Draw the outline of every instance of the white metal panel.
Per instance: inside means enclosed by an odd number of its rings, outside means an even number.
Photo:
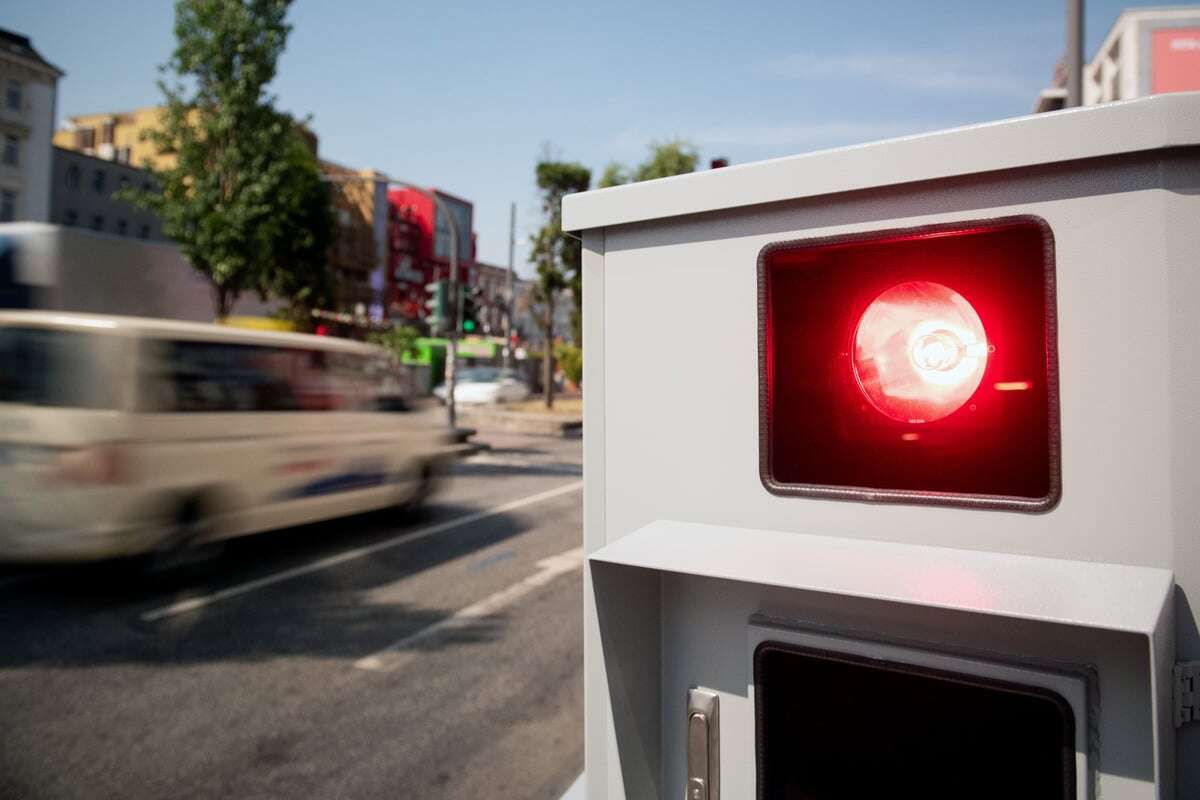
[[[587,695],[606,699],[603,739],[588,722],[589,797],[622,797],[631,783],[623,768],[632,751],[640,768],[660,758],[664,796],[682,786],[682,724],[687,685],[707,685],[722,691],[723,726],[747,716],[746,668],[740,656],[750,616],[760,613],[1022,658],[1065,659],[1096,666],[1103,685],[1104,797],[1169,797],[1177,741],[1180,797],[1200,796],[1200,725],[1175,731],[1161,723],[1170,688],[1163,671],[1176,658],[1200,658],[1200,635],[1188,596],[1200,596],[1200,427],[1196,415],[1200,361],[1192,356],[1200,325],[1192,300],[1200,293],[1200,147],[1200,94],[1167,97],[712,172],[571,198],[565,210],[570,228],[604,227],[603,248],[589,262],[597,292],[585,292],[585,320],[599,320],[585,341],[588,391],[603,401],[585,410],[588,487],[604,508],[588,510],[587,550],[610,547],[590,564],[595,602],[608,608],[608,620],[651,650],[609,651],[595,607],[588,610],[589,633],[602,645],[587,656]],[[1054,510],[1040,515],[779,497],[768,495],[758,479],[756,254],[768,242],[1010,215],[1038,214],[1056,236],[1064,500]],[[1021,569],[990,568],[979,574],[1008,589],[982,605],[1002,613],[976,613],[969,592],[941,594],[925,605],[861,597],[770,582],[774,570],[791,575],[778,549],[758,554],[759,584],[728,547],[681,557],[671,572],[606,560],[632,531],[661,518],[773,531],[781,538],[831,537],[854,545],[968,550],[967,563],[997,555],[1076,562],[1035,571],[1047,583],[1060,579],[1057,570],[1104,579],[1081,598],[1021,583]],[[1177,578],[1155,622],[1139,597],[1172,570]],[[639,683],[658,680],[661,709],[641,708],[627,699],[651,697]],[[891,588],[915,597],[922,587],[911,575]],[[753,763],[722,763],[732,780]],[[613,695],[625,697],[621,720],[613,721]],[[1109,620],[1110,629],[1065,624],[1072,617],[1083,623]],[[626,581],[641,600],[618,602]]]
[[[592,561],[592,571],[617,570],[660,575],[661,614],[645,608],[618,621],[631,628],[644,616],[660,621],[662,633],[661,662],[663,797],[675,797],[685,781],[683,722],[686,718],[686,693],[689,686],[702,686],[719,692],[722,712],[722,742],[753,741],[754,707],[748,688],[753,679],[746,655],[746,639],[757,616],[868,641],[888,641],[922,649],[1037,669],[1089,665],[1097,676],[1099,713],[1092,717],[1098,744],[1097,779],[1100,797],[1125,799],[1169,797],[1170,776],[1165,774],[1154,745],[1157,737],[1171,748],[1174,734],[1170,719],[1155,718],[1152,673],[1163,668],[1152,660],[1151,639],[1145,635],[960,612],[774,587],[675,573],[658,573]],[[753,785],[756,767],[749,748],[722,751],[722,780],[729,796],[752,796],[738,790]]]
[[[1173,338],[1170,315],[1145,312],[1170,307],[1171,289],[1163,264],[1173,255],[1164,228],[1184,228],[1200,209],[1200,183],[1185,192],[1161,189],[1161,175],[1183,170],[1184,163],[1131,157],[1081,171],[1055,170],[1024,177],[998,176],[940,189],[902,190],[738,212],[605,229],[605,525],[609,542],[659,518],[1004,552],[1171,568],[1174,508],[1190,507],[1197,493],[1186,473],[1173,468],[1167,457],[1182,420],[1173,416],[1169,384],[1177,360],[1189,358]],[[769,494],[759,481],[756,258],[769,242],[1015,214],[1035,214],[1045,219],[1054,233],[1057,264],[1063,495],[1055,510],[1037,515],[781,497]],[[668,342],[702,324],[705,336],[653,358],[646,342]],[[1180,455],[1193,462],[1200,452]]]
[[[1149,635],[1153,634],[1175,587],[1172,573],[1164,569],[907,544],[662,520],[651,523],[590,555],[591,560],[647,569],[875,600]]]
[[[566,230],[583,230],[649,220],[908,183],[1172,147],[1200,144],[1200,92],[1159,95],[1121,102],[1036,115],[771,160],[567,196],[563,202],[563,225]]]

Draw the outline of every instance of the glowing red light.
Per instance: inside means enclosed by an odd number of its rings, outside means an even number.
[[[963,406],[981,384],[989,347],[981,320],[969,302],[958,293],[941,284],[925,281],[912,281],[893,286],[875,298],[862,315],[855,332],[853,366],[856,379],[867,399],[879,412],[895,420],[912,423],[930,422],[945,417]]]

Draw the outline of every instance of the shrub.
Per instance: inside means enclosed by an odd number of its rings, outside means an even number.
[[[555,355],[559,365],[566,379],[577,386],[582,386],[582,362],[583,358],[582,349],[573,345],[561,344],[556,346]]]

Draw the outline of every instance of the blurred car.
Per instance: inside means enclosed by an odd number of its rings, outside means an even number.
[[[520,377],[516,371],[492,367],[474,367],[460,370],[456,375],[455,400],[457,404],[494,404],[510,402],[518,402],[528,399],[531,393],[530,387]],[[434,389],[433,394],[444,403],[448,394],[445,383]]]
[[[0,561],[88,560],[137,555],[165,558],[204,542],[416,502],[428,495],[442,465],[457,450],[443,430],[416,415],[404,413],[405,377],[382,348],[342,339],[140,318],[43,312],[0,311]]]

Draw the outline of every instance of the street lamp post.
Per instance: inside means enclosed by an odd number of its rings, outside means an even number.
[[[343,175],[322,174],[322,179],[331,182],[348,182],[356,180],[368,180],[415,191],[431,199],[447,221],[450,231],[449,270],[450,301],[453,309],[452,324],[447,336],[447,352],[445,372],[445,378],[447,386],[447,420],[449,428],[456,429],[456,405],[455,398],[456,376],[457,341],[461,327],[461,306],[459,302],[458,227],[455,219],[448,207],[436,192],[414,184],[392,178],[349,174]]]
[[[510,231],[505,294],[504,331],[505,341],[503,351],[503,366],[506,370],[511,367],[512,357],[513,306],[514,302],[513,283],[516,207],[513,201],[510,205]]]

